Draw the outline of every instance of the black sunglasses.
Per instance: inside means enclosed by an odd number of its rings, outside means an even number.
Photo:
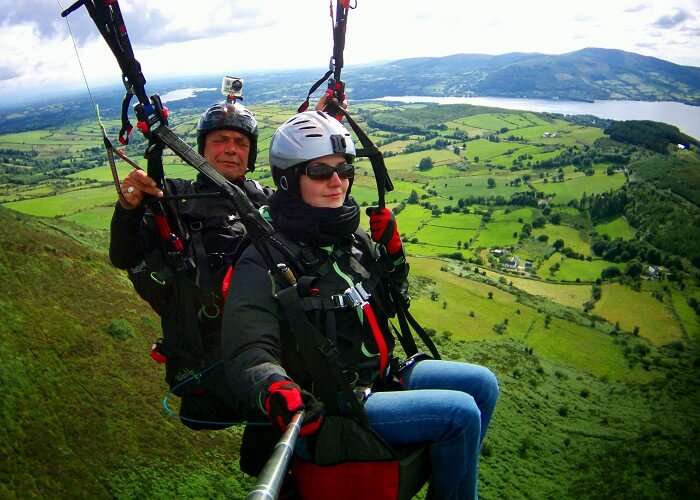
[[[329,165],[322,163],[311,163],[302,168],[302,173],[303,173],[313,180],[329,180],[335,172],[342,179],[353,179],[355,170],[353,164],[344,163],[334,166]]]

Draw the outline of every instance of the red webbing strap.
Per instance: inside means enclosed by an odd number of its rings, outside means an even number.
[[[163,214],[154,214],[154,219],[157,230],[161,239],[170,242],[174,250],[180,253],[184,252],[184,246],[181,239],[176,236],[172,231],[165,215]]]
[[[380,361],[379,375],[384,378],[389,360],[388,346],[379,326],[376,316],[370,303],[366,302],[362,307],[364,314],[367,319],[375,341],[379,351]]]
[[[222,281],[221,288],[221,292],[224,302],[228,295],[233,277],[235,272],[235,269],[233,265],[230,265]]]

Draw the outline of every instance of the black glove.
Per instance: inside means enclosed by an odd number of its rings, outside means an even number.
[[[304,391],[296,384],[289,380],[279,380],[270,384],[267,390],[267,396],[265,400],[265,410],[272,423],[282,431],[286,430],[294,415],[301,410],[305,410],[305,417],[300,432],[301,437],[312,435],[319,430],[323,420],[323,405],[311,393]]]

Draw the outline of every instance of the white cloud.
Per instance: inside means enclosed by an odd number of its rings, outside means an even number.
[[[682,9],[678,9],[670,14],[662,16],[654,22],[653,26],[658,28],[665,29],[669,29],[674,28],[684,23],[685,21],[694,19],[694,16],[688,12]]]
[[[578,3],[549,0],[497,0],[487,3],[466,2],[462,0],[405,0],[398,2],[364,0],[349,15],[346,65],[419,56],[442,56],[457,53],[485,53],[526,52],[563,53],[586,47],[604,47],[635,51],[685,64],[700,65],[699,21],[691,14],[698,11],[700,0],[669,0],[663,3],[634,0],[590,0]],[[248,0],[151,0],[147,1],[121,0],[122,10],[136,54],[147,77],[197,73],[238,74],[263,69],[284,69],[327,66],[331,52],[331,36],[327,2],[318,0],[252,2]],[[82,82],[70,39],[55,0],[0,0],[0,91],[12,92],[48,84],[78,86]],[[119,81],[119,69],[82,7],[70,16],[70,22],[79,44],[81,57],[91,84]]]
[[[649,5],[645,4],[640,4],[636,5],[633,5],[629,7],[624,9],[624,12],[628,13],[632,13],[639,12],[645,10],[649,8]]]

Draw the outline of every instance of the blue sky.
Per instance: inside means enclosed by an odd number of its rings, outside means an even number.
[[[458,53],[536,52],[558,54],[589,47],[616,48],[661,58],[680,64],[700,66],[700,0],[612,0],[560,1],[549,0],[472,2],[467,0],[357,0],[358,6],[349,16],[346,61],[348,65],[419,56],[440,56]],[[328,0],[267,1],[239,0],[119,0],[137,56],[147,77],[207,74],[240,74],[252,71],[327,66],[331,48]],[[47,89],[80,88],[82,81],[73,47],[57,0],[0,0],[0,92],[4,98]],[[119,82],[119,68],[83,9],[69,18],[79,46],[81,58],[91,85]],[[65,8],[70,1],[60,0]]]

